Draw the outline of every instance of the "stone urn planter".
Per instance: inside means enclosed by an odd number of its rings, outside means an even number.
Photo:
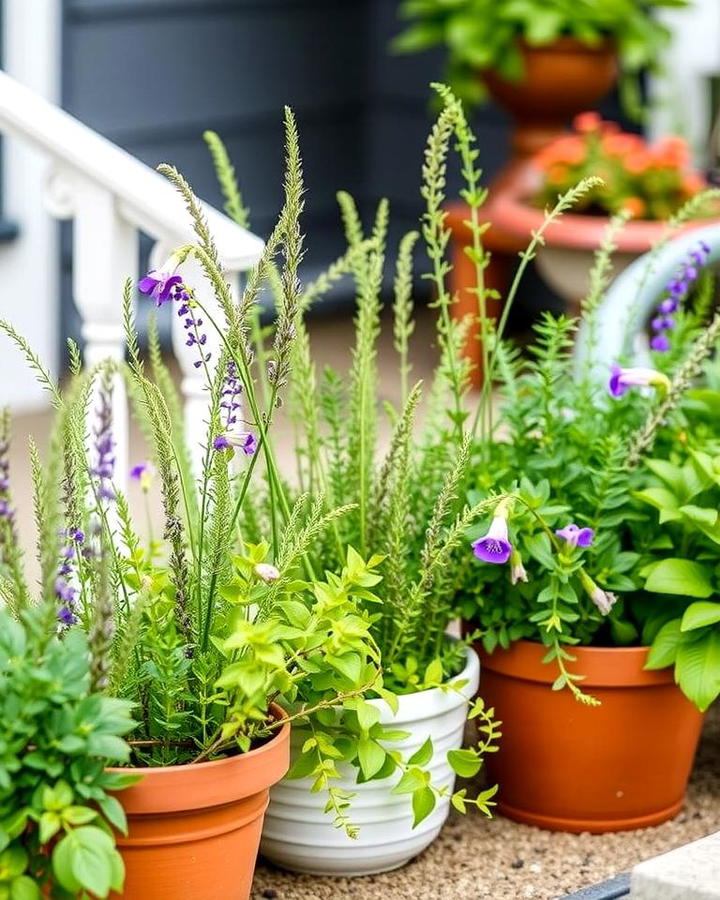
[[[456,678],[465,684],[455,692],[436,688],[398,696],[399,708],[395,716],[384,701],[370,700],[380,711],[382,724],[407,732],[410,736],[387,745],[409,757],[431,737],[435,753],[428,766],[434,784],[448,786],[447,796],[439,799],[433,811],[414,829],[409,796],[390,793],[401,776],[398,772],[386,778],[357,784],[355,769],[348,764],[338,764],[342,778],[333,780],[334,786],[353,794],[348,813],[353,825],[360,829],[357,839],[351,840],[344,831],[333,826],[332,817],[324,812],[326,796],[311,791],[312,778],[284,779],[273,788],[263,831],[261,853],[274,864],[293,871],[318,875],[351,876],[374,874],[398,868],[423,851],[436,839],[448,815],[455,775],[447,760],[447,751],[462,747],[469,702],[478,690],[480,666],[476,653],[468,647],[466,667]]]
[[[488,778],[499,783],[498,811],[511,819],[550,830],[599,833],[658,825],[676,815],[682,808],[704,717],[676,686],[672,669],[645,671],[648,647],[571,647],[576,660],[568,668],[584,675],[583,690],[601,700],[600,707],[582,705],[566,690],[554,691],[550,688],[557,674],[553,665],[541,662],[548,649],[538,643],[519,641],[508,650],[481,654],[483,669],[483,696],[503,723],[500,749],[487,760]]]

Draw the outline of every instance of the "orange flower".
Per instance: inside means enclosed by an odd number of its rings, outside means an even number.
[[[689,172],[684,175],[682,181],[682,190],[687,196],[691,196],[703,190],[707,187],[707,182],[698,172]]]
[[[541,167],[546,169],[557,163],[563,163],[569,165],[576,165],[584,161],[586,152],[583,140],[574,134],[555,139],[537,155],[536,161]]]
[[[601,117],[597,112],[591,111],[586,111],[575,116],[573,123],[573,128],[578,132],[586,134],[599,131],[603,124]]]
[[[651,167],[653,160],[652,156],[648,150],[644,149],[639,149],[625,156],[625,168],[631,174],[636,175],[640,175],[644,173]]]
[[[634,152],[645,150],[645,143],[642,138],[635,134],[623,133],[605,135],[602,140],[602,147],[605,152],[611,155],[622,156]]]
[[[686,141],[680,137],[675,135],[671,135],[659,140],[655,146],[655,151],[659,160],[665,165],[670,167],[683,168],[688,165],[690,158],[690,154]]]
[[[567,181],[569,172],[568,166],[562,163],[554,163],[547,169],[546,176],[548,182],[557,185],[562,184]]]
[[[622,208],[630,214],[632,218],[642,218],[646,210],[646,204],[640,197],[632,196],[625,199],[622,204]]]

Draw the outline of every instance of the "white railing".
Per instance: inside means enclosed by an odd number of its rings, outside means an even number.
[[[122,288],[127,277],[137,279],[139,231],[146,233],[155,241],[150,264],[159,266],[175,247],[192,240],[191,223],[182,200],[170,183],[152,169],[14,79],[0,71],[0,130],[35,146],[50,158],[51,166],[45,194],[48,209],[57,219],[72,219],[74,229],[72,277],[73,298],[82,320],[86,365],[91,366],[103,359],[123,360],[125,353],[121,306]],[[263,242],[211,206],[202,205],[232,289],[238,288],[239,275],[257,263]],[[192,448],[198,448],[208,404],[201,373],[192,366],[195,358],[186,346],[182,323],[173,316],[173,346],[182,374],[181,390],[184,398],[186,431]],[[128,409],[124,385],[118,377],[115,385],[113,407],[117,478],[121,485],[128,472]],[[211,288],[199,269],[188,264],[187,278],[203,302],[213,305]],[[37,260],[38,265],[48,265],[48,260]]]

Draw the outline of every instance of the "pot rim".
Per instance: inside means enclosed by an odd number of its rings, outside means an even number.
[[[487,205],[486,216],[498,228],[516,237],[525,239],[542,225],[545,216],[542,210],[530,205],[528,199],[539,182],[539,171],[531,162],[516,178],[508,180]],[[573,250],[596,250],[604,238],[610,216],[588,215],[568,212],[547,227],[544,233],[547,248],[555,247]],[[647,251],[665,229],[665,223],[661,221],[645,220],[630,220],[616,235],[617,253],[642,253]],[[691,220],[678,228],[675,233],[680,234],[717,222],[720,216],[709,216],[704,218]]]
[[[593,647],[567,645],[567,651],[577,658],[575,662],[565,662],[569,671],[585,676],[582,682],[582,687],[629,688],[655,687],[674,684],[674,669],[670,667],[659,670],[645,670],[642,665],[646,662],[650,647],[646,646],[622,647]],[[552,662],[546,663],[541,661],[550,649],[537,641],[521,640],[513,643],[507,651],[497,647],[492,654],[479,650],[484,667],[490,671],[524,680],[551,685],[557,677],[557,670]]]
[[[444,691],[439,687],[426,689],[405,694],[398,694],[398,711],[396,715],[382,698],[375,698],[368,701],[380,710],[382,724],[399,724],[403,722],[422,721],[453,710],[472,699],[478,690],[480,675],[480,660],[476,651],[472,646],[465,646],[466,664],[462,672],[450,679],[448,684],[461,680],[468,682],[458,691]]]
[[[288,722],[275,732],[272,738],[261,745],[249,751],[215,760],[199,763],[185,763],[180,765],[166,766],[143,766],[107,767],[107,771],[114,773],[133,774],[141,773],[145,776],[152,773],[163,774],[173,773],[179,770],[200,772],[207,771],[231,763],[240,759],[246,760],[257,757],[266,752],[281,739],[285,737],[285,733],[290,731],[290,723]],[[280,720],[286,716],[285,710],[273,702],[270,706],[274,718]]]
[[[519,37],[516,41],[524,53],[539,53],[548,52],[574,54],[579,52],[590,55],[596,55],[617,54],[617,41],[612,35],[608,34],[602,37],[594,44],[587,43],[571,35],[561,35],[549,43],[531,44],[525,37]]]

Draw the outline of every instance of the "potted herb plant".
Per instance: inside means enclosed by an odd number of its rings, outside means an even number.
[[[707,187],[704,177],[690,169],[690,152],[684,140],[676,136],[669,136],[651,144],[639,135],[621,132],[614,123],[602,121],[596,113],[585,112],[575,118],[572,131],[553,140],[538,153],[524,175],[495,196],[486,213],[500,228],[522,240],[543,223],[543,209],[585,177],[598,176],[603,181],[586,193],[573,209],[545,231],[543,246],[537,252],[537,267],[546,282],[575,309],[588,290],[588,277],[594,254],[601,242],[611,216],[625,210],[630,220],[617,235],[612,261],[615,275],[659,241],[667,229],[667,224],[690,199],[701,194]],[[684,228],[689,229],[704,224],[719,213],[716,202],[697,203],[685,217]]]
[[[453,0],[404,0],[399,13],[412,24],[394,40],[393,46],[399,52],[419,52],[438,44],[448,48],[448,81],[462,98],[477,102],[487,93],[511,112],[517,122],[513,142],[515,154],[525,157],[539,150],[547,141],[559,133],[576,113],[593,106],[612,88],[620,68],[622,93],[627,110],[639,117],[640,101],[637,77],[640,70],[658,68],[660,53],[669,40],[669,30],[654,16],[659,8],[685,6],[684,0],[614,0],[608,3],[571,4],[560,0]]]
[[[134,780],[131,775],[106,771],[107,762],[126,763],[131,750],[121,737],[134,727],[128,702],[102,695],[93,684],[90,663],[91,655],[86,637],[77,631],[62,642],[54,633],[55,607],[24,607],[16,618],[8,609],[0,609],[0,709],[3,719],[3,742],[0,760],[0,893],[15,900],[33,900],[77,896],[79,891],[105,899],[111,890],[121,890],[124,876],[123,862],[115,846],[115,831],[126,832],[125,812],[114,794]],[[13,509],[5,499],[0,546],[3,578],[12,567],[4,540]],[[3,581],[2,596],[10,601],[16,596]]]
[[[281,369],[263,331],[255,328],[254,356],[269,365],[268,392],[278,380],[288,379],[286,408],[296,427],[297,483],[288,500],[298,512],[298,527],[314,533],[303,564],[308,572],[337,571],[341,559],[364,579],[364,590],[358,594],[384,669],[384,685],[393,692],[346,701],[342,710],[326,710],[293,728],[293,765],[287,777],[272,790],[260,851],[274,863],[303,872],[350,875],[380,872],[400,866],[427,847],[438,834],[453,804],[459,811],[475,805],[489,816],[494,787],[470,798],[466,789],[454,790],[455,775],[472,776],[480,770],[485,753],[492,751],[500,730],[481,700],[472,701],[478,687],[479,665],[472,647],[445,634],[452,615],[450,562],[465,539],[465,529],[488,504],[468,508],[463,498],[470,443],[463,426],[467,373],[456,356],[460,329],[449,316],[451,298],[445,286],[441,258],[446,240],[441,207],[447,155],[460,105],[453,99],[433,130],[427,146],[423,190],[427,205],[422,228],[438,294],[438,336],[442,357],[430,402],[432,409],[422,429],[415,421],[422,385],[410,383],[409,343],[413,329],[412,252],[419,235],[411,232],[401,242],[397,265],[393,331],[399,359],[400,406],[379,411],[377,355],[388,208],[382,201],[370,233],[366,235],[351,197],[338,195],[349,249],[330,269],[298,297],[289,367]],[[338,278],[350,273],[357,286],[356,341],[349,375],[315,371],[304,315],[314,300]],[[259,490],[249,497],[241,515],[242,531],[251,541],[282,528],[282,508]],[[230,211],[243,209],[229,160],[217,136],[207,135]],[[327,516],[336,506],[346,511],[323,535],[315,535],[310,513]],[[481,724],[482,738],[476,747],[461,749],[467,716]],[[382,416],[388,418],[393,432],[389,452],[381,453],[378,437]],[[338,669],[355,668],[356,660],[338,661]],[[276,342],[283,326],[280,316],[274,330]]]
[[[149,363],[140,357],[132,316],[133,284],[126,284],[124,303],[128,351],[127,380],[135,411],[150,442],[162,500],[163,538],[141,533],[114,478],[112,394],[119,371],[110,361],[83,373],[78,349],[70,343],[72,384],[62,391],[20,335],[5,321],[0,327],[21,349],[49,393],[59,419],[46,466],[31,445],[43,608],[52,610],[50,631],[60,630],[59,647],[78,648],[87,632],[94,686],[122,709],[131,702],[137,723],[130,734],[131,763],[97,784],[121,783],[130,774],[142,777],[120,796],[130,827],[117,841],[126,868],[125,895],[144,899],[243,900],[249,895],[268,790],[288,770],[290,721],[312,727],[323,710],[353,710],[367,691],[386,697],[367,603],[377,564],[348,549],[334,571],[311,569],[311,548],[345,511],[299,496],[291,507],[279,476],[269,431],[288,371],[298,299],[296,275],[301,240],[297,222],[302,203],[302,177],[294,120],[287,111],[286,201],[276,230],[238,305],[231,301],[214,245],[190,188],[175,170],[164,170],[182,192],[195,225],[198,243],[180,248],[168,263],[141,279],[140,289],[181,317],[188,334],[188,351],[206,376],[209,410],[201,467],[192,470],[172,379],[163,363],[156,330],[151,328]],[[257,292],[282,246],[281,301],[272,363],[252,357],[246,339],[256,312]],[[262,470],[267,481],[267,496],[284,524],[252,542],[238,527]],[[199,259],[216,292],[217,308],[201,303],[177,269],[190,254]],[[17,547],[9,555],[9,576],[1,584],[9,605],[20,613],[28,601]],[[204,321],[217,328],[221,350],[214,359],[209,352]],[[152,473],[149,465],[137,464],[132,473],[147,492]],[[257,382],[273,379],[265,407]],[[120,868],[112,857],[111,884],[118,886]],[[326,772],[321,759],[313,770],[319,778]],[[107,756],[121,755],[109,738]]]
[[[674,559],[670,491],[655,485],[656,476],[674,478],[689,517],[703,518],[700,488],[710,488],[708,474],[684,487],[668,459],[651,459],[651,449],[671,446],[663,429],[676,426],[682,396],[699,376],[720,335],[720,314],[711,315],[708,283],[699,291],[695,308],[683,307],[710,249],[698,244],[671,282],[652,322],[655,368],[613,368],[605,384],[596,383],[592,359],[600,339],[594,315],[610,271],[609,257],[620,220],[616,220],[598,257],[583,310],[590,350],[578,366],[571,353],[576,320],[546,316],[536,327],[536,339],[526,360],[508,345],[499,345],[497,367],[504,395],[498,423],[503,438],[477,442],[475,500],[499,488],[514,495],[499,502],[490,521],[473,534],[474,565],[469,560],[459,606],[474,632],[484,665],[483,693],[504,721],[502,748],[487,768],[500,785],[499,808],[513,819],[551,829],[600,832],[655,825],[675,815],[682,805],[706,706],[716,693],[714,680],[690,688],[678,636],[683,609],[692,609],[692,571],[686,583],[674,575],[688,563]],[[698,658],[712,662],[713,640],[700,633],[686,637]],[[684,594],[671,608],[647,591]],[[664,508],[660,523],[649,515],[648,503]],[[688,613],[687,628],[704,624],[692,616]]]

